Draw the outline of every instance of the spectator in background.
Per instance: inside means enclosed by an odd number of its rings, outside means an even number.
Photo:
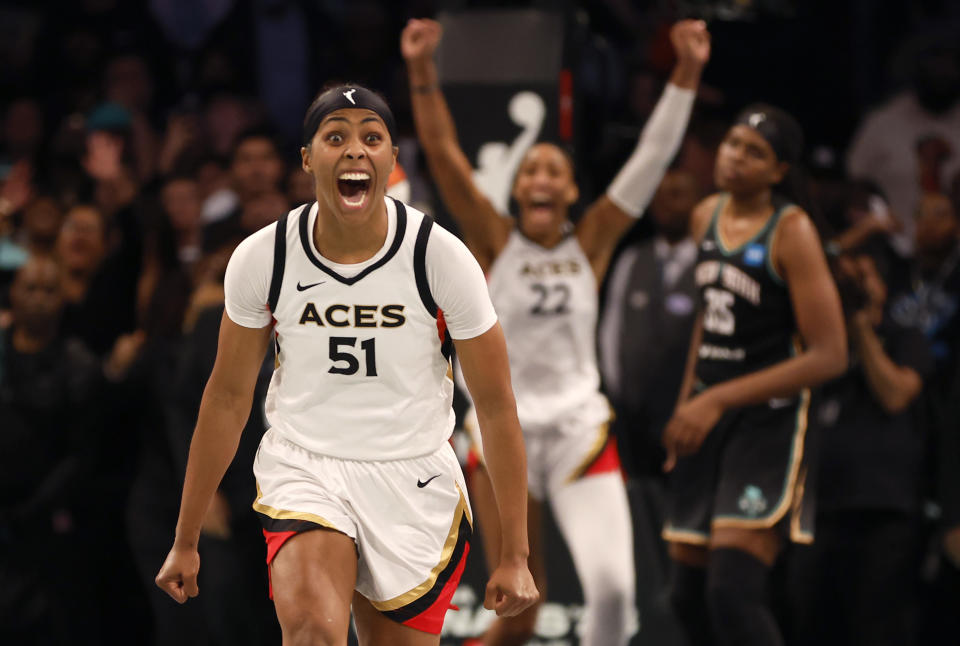
[[[33,257],[18,271],[11,290],[13,323],[9,330],[0,330],[0,483],[4,494],[0,506],[0,622],[0,642],[12,644],[99,644],[96,558],[92,553],[100,527],[90,520],[90,478],[100,430],[99,415],[103,403],[99,396],[100,372],[97,360],[78,342],[61,335],[58,325],[64,302],[59,267],[50,257]]]
[[[133,330],[135,289],[139,266],[129,276],[130,268],[114,261],[117,256],[108,261],[108,225],[102,213],[91,204],[77,205],[69,210],[58,238],[56,249],[63,265],[63,296],[66,304],[62,323],[65,334],[78,336],[95,354],[102,356],[106,354],[120,335]]]
[[[175,174],[169,176],[163,181],[160,196],[161,206],[175,238],[176,257],[183,266],[190,267],[199,260],[202,250],[202,201],[199,184],[193,175],[186,174]]]
[[[249,234],[274,221],[289,209],[281,190],[285,167],[278,144],[272,132],[262,128],[255,128],[242,133],[238,138],[232,157],[230,169],[232,191],[236,197],[236,206],[222,218],[207,225],[204,231],[204,249],[211,252],[226,243],[237,243]]]
[[[921,330],[901,325],[886,315],[887,287],[871,255],[858,252],[838,258],[838,281],[846,315],[851,352],[850,367],[844,376],[824,386],[816,417],[823,428],[818,479],[823,484],[817,495],[816,541],[810,546],[799,546],[793,556],[793,596],[798,613],[794,618],[798,646],[820,646],[856,644],[910,646],[917,643],[920,563],[922,540],[923,459],[926,446],[924,429],[918,425],[914,405],[933,366],[928,343]]]
[[[243,134],[256,126],[260,119],[256,102],[249,98],[229,92],[216,92],[206,101],[202,114],[202,123],[208,151],[215,156],[226,159],[235,153]]]
[[[912,255],[914,248],[913,220],[910,215],[916,210],[922,192],[943,192],[960,169],[960,45],[954,30],[950,37],[931,41],[918,53],[912,80],[913,87],[893,97],[888,103],[868,114],[855,134],[848,153],[847,170],[853,178],[872,181],[888,196],[893,215],[900,223],[900,231],[893,236],[893,242],[898,252],[906,256]]]
[[[957,378],[960,337],[960,220],[955,206],[944,194],[928,193],[921,199],[917,213],[915,231],[916,256],[908,274],[910,282],[908,291],[894,299],[891,305],[891,317],[902,325],[919,327],[925,334],[931,345],[935,362],[933,372],[925,387],[921,402],[922,422],[933,440],[938,464],[937,498],[942,512],[941,522],[948,540],[960,534],[960,432],[957,421]],[[960,594],[960,568],[950,559],[941,561],[936,585],[947,594],[935,595],[932,612],[925,624],[955,631],[960,629],[956,611],[956,599]]]
[[[51,196],[41,195],[32,201],[24,211],[21,235],[21,244],[33,255],[50,255],[54,252],[58,235],[64,219],[64,214],[61,204]]]

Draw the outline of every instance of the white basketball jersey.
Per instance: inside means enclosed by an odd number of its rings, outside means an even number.
[[[525,432],[535,432],[537,427],[550,424],[567,413],[597,399],[600,382],[595,353],[595,335],[598,311],[598,293],[596,279],[588,260],[575,236],[569,236],[552,249],[543,248],[515,230],[488,272],[488,287],[507,341],[512,380],[520,420]]]
[[[293,443],[315,453],[353,460],[394,460],[426,455],[436,451],[449,437],[454,424],[449,356],[453,345],[424,276],[424,255],[432,222],[420,212],[388,199],[387,244],[360,273],[347,277],[337,270],[342,267],[321,257],[312,241],[317,207],[293,210],[288,217],[285,240],[286,254],[279,291],[273,310],[278,356],[266,399],[266,416],[271,427]]]

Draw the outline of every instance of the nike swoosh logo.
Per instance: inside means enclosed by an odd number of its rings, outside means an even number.
[[[420,481],[419,478],[417,484],[418,488],[422,488],[429,484],[431,481],[438,477],[442,474],[438,474],[431,477],[425,481]]]
[[[326,281],[321,281],[316,283],[305,285],[301,285],[299,281],[296,286],[298,291],[304,291],[318,285],[326,283]]]

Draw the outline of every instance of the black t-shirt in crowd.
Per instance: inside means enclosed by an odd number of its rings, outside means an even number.
[[[851,365],[846,374],[824,386],[816,416],[822,432],[819,479],[818,511],[833,511],[855,509],[891,510],[913,513],[919,509],[924,479],[922,474],[925,448],[925,434],[916,420],[913,405],[903,412],[891,415],[883,409],[871,390],[864,372],[864,366],[851,347]],[[915,370],[924,381],[933,371],[933,360],[927,340],[919,329],[903,326],[891,319],[886,319],[877,331],[886,353],[895,364]]]

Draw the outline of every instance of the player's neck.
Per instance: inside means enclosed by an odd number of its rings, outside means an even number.
[[[729,201],[726,206],[726,213],[735,218],[743,218],[766,217],[769,213],[771,202],[771,193],[770,188],[753,193],[739,194],[731,193]]]
[[[526,231],[523,227],[518,225],[518,231],[529,240],[546,249],[552,249],[561,243],[565,237],[565,231],[561,226],[554,229],[546,230],[542,230],[531,232]]]
[[[319,208],[313,231],[313,240],[318,252],[330,261],[343,264],[354,264],[362,262],[374,256],[383,246],[386,240],[389,224],[386,206],[383,201],[379,201],[376,208],[368,214],[343,217],[323,208]]]

